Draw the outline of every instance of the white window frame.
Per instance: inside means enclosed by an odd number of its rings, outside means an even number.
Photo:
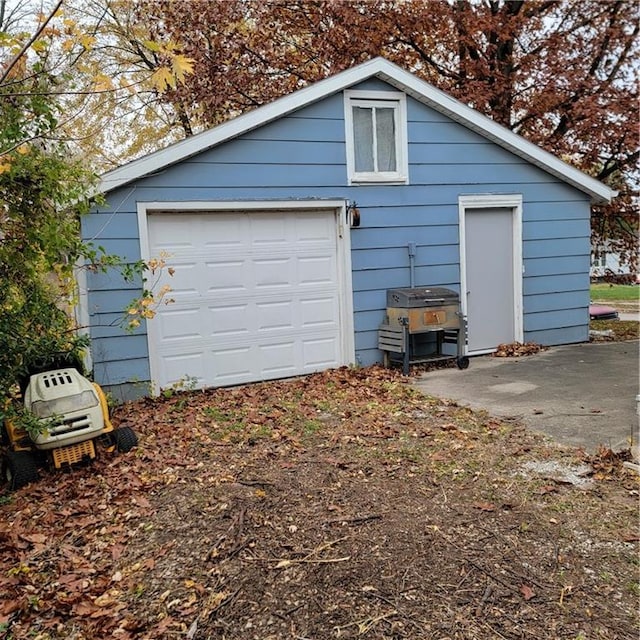
[[[369,183],[389,183],[404,184],[408,183],[408,148],[406,95],[400,92],[351,90],[344,92],[344,103],[348,184]],[[394,113],[396,140],[396,171],[356,172],[355,167],[355,161],[353,111],[354,106],[373,108],[377,107],[392,108]]]

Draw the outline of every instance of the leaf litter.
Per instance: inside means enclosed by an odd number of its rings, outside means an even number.
[[[590,459],[583,452],[558,448],[518,424],[421,394],[398,372],[373,367],[360,369],[343,368],[295,379],[140,400],[117,408],[113,419],[131,424],[140,436],[140,445],[127,455],[104,454],[93,464],[64,473],[43,472],[41,481],[0,499],[0,637],[51,639],[211,639],[450,638],[636,638],[638,625],[638,478],[621,466],[624,455],[604,450]],[[536,473],[532,469],[582,469],[590,467],[589,483],[567,483],[553,473]]]

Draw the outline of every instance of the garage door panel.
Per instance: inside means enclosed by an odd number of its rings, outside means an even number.
[[[157,315],[157,317],[154,321],[158,324],[160,336],[162,341],[182,341],[201,337],[200,322],[201,313],[199,308],[177,308],[172,304],[165,310]]]
[[[278,246],[285,246],[289,244],[292,238],[291,226],[288,222],[288,218],[286,213],[282,213],[273,215],[251,216],[250,228],[251,246],[262,249],[273,245]]]
[[[174,303],[158,309],[157,329],[150,323],[150,350],[157,365],[153,371],[160,388],[188,376],[197,378],[199,386],[220,386],[295,375],[341,365],[340,315],[335,212],[327,210],[320,212],[257,212],[174,214],[152,214],[149,218],[149,243],[152,256],[160,246],[175,247],[176,253],[167,259],[167,264],[176,269],[174,277],[167,280]]]
[[[296,370],[295,354],[296,346],[292,340],[287,340],[281,342],[263,345],[257,345],[257,359],[262,363],[262,376],[270,378],[295,374]]]
[[[208,307],[209,313],[205,318],[205,326],[207,330],[203,332],[203,336],[208,335],[215,338],[219,337],[246,336],[251,332],[248,323],[250,316],[248,312],[249,304],[232,304],[234,305],[214,306]]]
[[[259,290],[268,287],[289,287],[293,286],[292,278],[294,275],[293,262],[291,258],[285,257],[279,258],[253,259],[255,289]]]
[[[223,350],[208,353],[211,366],[207,380],[207,384],[213,386],[221,386],[231,384],[238,384],[252,380],[250,349],[247,347]]]
[[[194,282],[196,282],[196,273],[200,267],[194,262],[179,262],[171,256],[167,258],[167,262],[173,271],[173,275],[169,276],[169,274],[164,272],[160,275],[163,284],[169,285],[172,290],[172,297],[183,292],[193,292],[197,291],[194,287]]]
[[[333,268],[333,261],[331,256],[315,256],[311,257],[299,257],[297,263],[297,274],[300,285],[305,286],[310,286],[320,284],[327,284],[335,282],[336,274]]]
[[[332,367],[338,358],[339,350],[337,340],[334,336],[328,336],[323,338],[312,338],[304,340],[302,344],[303,348],[304,369],[307,371],[312,371],[316,370],[320,367]]]
[[[322,298],[302,299],[300,305],[300,312],[301,310],[300,320],[302,327],[317,327],[321,325],[330,325],[335,326],[338,309],[338,303],[335,297],[326,297]]]
[[[211,251],[216,251],[228,249],[235,249],[246,246],[249,234],[248,227],[248,221],[245,216],[231,213],[218,213],[208,214],[203,212],[190,215],[187,223],[199,228],[199,243],[211,256]]]
[[[295,227],[295,239],[297,243],[321,242],[334,243],[335,231],[335,223],[333,219],[328,219],[324,213],[308,213],[304,214],[298,214]]]
[[[164,386],[170,386],[185,380],[187,377],[197,379],[196,385],[201,386],[205,383],[206,378],[205,371],[205,360],[203,352],[194,352],[192,353],[185,353],[168,355],[162,359],[161,372],[162,377],[165,381]]]
[[[290,329],[294,329],[294,317],[293,304],[291,300],[284,300],[286,301],[264,302],[255,304],[256,331],[259,333],[269,332],[275,330]]]
[[[250,265],[247,260],[235,260],[233,261],[210,261],[206,262],[206,270],[203,279],[207,286],[207,291],[221,293],[235,291],[247,291],[247,283],[250,277]]]

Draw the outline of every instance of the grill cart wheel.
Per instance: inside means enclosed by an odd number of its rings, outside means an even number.
[[[462,357],[457,358],[456,363],[457,367],[461,370],[467,369],[469,366],[470,362],[468,357],[464,356]]]
[[[119,452],[125,453],[130,451],[135,446],[138,444],[138,439],[134,431],[129,426],[124,426],[117,429],[113,433],[114,442]]]
[[[3,474],[9,486],[10,491],[16,490],[38,479],[38,472],[37,463],[34,455],[27,451],[10,451],[5,454],[2,462]]]

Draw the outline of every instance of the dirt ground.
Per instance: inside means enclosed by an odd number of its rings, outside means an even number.
[[[419,394],[399,373],[376,367],[331,371],[302,378],[205,392],[166,393],[166,397],[126,405],[115,411],[115,420],[130,422],[141,438],[139,446],[127,455],[105,453],[90,466],[65,473],[43,472],[41,482],[0,497],[0,637],[73,640],[128,639],[320,640],[338,638],[399,639],[637,639],[639,625],[638,476],[621,466],[625,455],[603,451],[591,459],[579,451],[561,449],[518,425]]]

